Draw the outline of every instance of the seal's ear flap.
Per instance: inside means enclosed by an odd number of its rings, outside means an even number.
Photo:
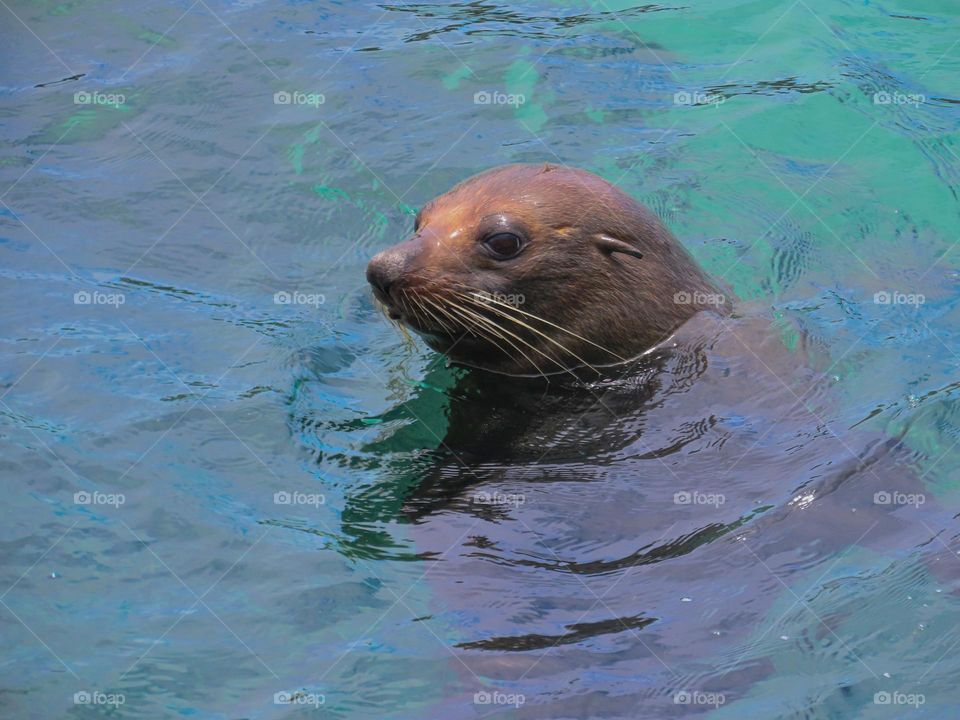
[[[600,250],[609,254],[620,252],[632,256],[638,259],[642,258],[643,254],[631,245],[623,241],[608,235],[600,233],[593,236],[594,242]]]

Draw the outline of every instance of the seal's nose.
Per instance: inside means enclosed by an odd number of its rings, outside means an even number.
[[[381,300],[389,301],[389,291],[391,286],[401,275],[403,268],[403,262],[396,252],[387,249],[373,257],[367,266],[366,275],[367,280],[379,294]]]
[[[391,299],[389,293],[392,286],[411,268],[416,266],[421,247],[420,238],[414,238],[389,248],[375,255],[370,261],[366,270],[366,277],[381,301],[389,303]]]

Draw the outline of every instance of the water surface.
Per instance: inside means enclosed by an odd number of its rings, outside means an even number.
[[[0,287],[3,293],[0,378],[4,481],[0,703],[5,717],[422,718],[500,717],[943,718],[956,712],[959,663],[958,414],[960,44],[957,8],[942,2],[722,2],[632,6],[628,3],[199,3],[15,2],[1,8]],[[475,378],[397,335],[373,307],[362,274],[368,258],[408,234],[416,208],[463,178],[497,163],[561,161],[597,172],[650,206],[750,315],[625,378],[579,388],[477,390]]]

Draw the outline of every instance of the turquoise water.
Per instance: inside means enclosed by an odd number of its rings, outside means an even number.
[[[960,11],[952,2],[730,2],[632,6],[626,3],[432,4],[15,2],[1,7],[0,280],[5,311],[0,332],[3,495],[0,706],[5,717],[483,717],[944,718],[956,714],[960,601],[958,352],[960,129]],[[616,413],[606,417],[585,394],[514,390],[507,398],[472,392],[473,377],[398,335],[374,308],[363,275],[369,257],[406,236],[417,208],[461,179],[498,163],[561,161],[599,173],[653,208],[695,256],[769,332],[731,326],[717,346],[603,390]]]

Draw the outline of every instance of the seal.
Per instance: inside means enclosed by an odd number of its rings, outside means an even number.
[[[424,206],[416,216],[412,237],[374,256],[365,274],[388,318],[422,336],[428,345],[456,363],[510,375],[546,375],[623,363],[658,345],[701,309],[729,311],[727,300],[654,213],[601,177],[586,171],[552,164],[514,164],[494,168],[469,178]]]

